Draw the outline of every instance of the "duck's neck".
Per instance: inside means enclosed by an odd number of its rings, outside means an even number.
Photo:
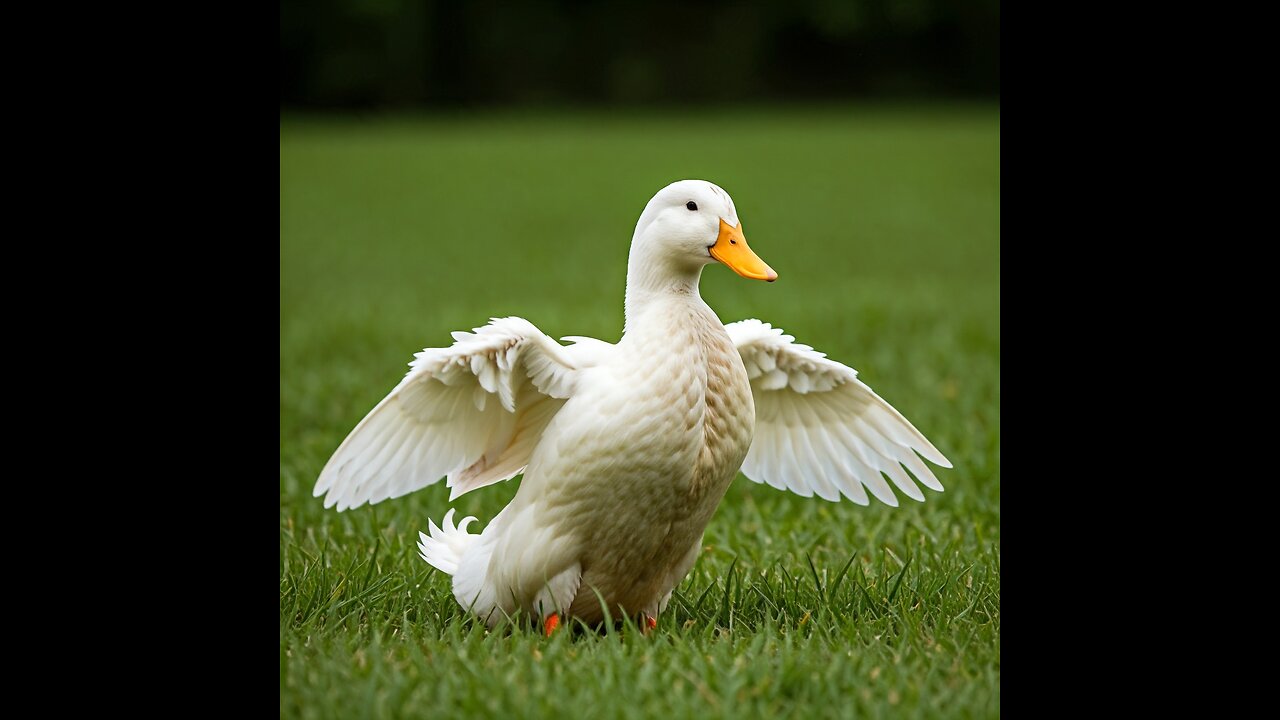
[[[699,294],[699,282],[703,265],[682,264],[648,250],[645,243],[633,243],[629,257],[624,311],[625,315],[624,335],[633,328],[635,323],[656,305],[685,302],[699,305],[703,304]]]

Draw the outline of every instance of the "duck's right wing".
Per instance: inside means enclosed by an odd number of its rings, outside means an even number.
[[[466,492],[513,477],[523,470],[549,421],[573,393],[581,370],[597,363],[613,346],[599,341],[563,347],[521,317],[498,318],[471,333],[453,332],[455,342],[450,348],[428,348],[416,354],[409,373],[349,434],[322,470],[313,495],[325,495],[325,508],[336,506],[339,511],[408,494],[447,476],[452,499]]]

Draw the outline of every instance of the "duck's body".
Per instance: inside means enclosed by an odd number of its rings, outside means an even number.
[[[550,604],[591,623],[601,618],[601,605],[594,593],[576,593],[583,583],[611,602],[611,614],[645,612],[654,618],[695,559],[703,531],[749,449],[755,417],[745,367],[723,326],[700,298],[686,295],[660,300],[638,317],[607,359],[585,372],[580,393],[569,399],[544,432],[513,501],[483,533],[476,550],[462,557],[454,588],[459,601],[468,606],[474,594],[494,604],[510,615],[516,606],[532,610],[545,580],[555,579]],[[499,589],[516,588],[510,601]]]
[[[578,337],[574,346],[562,347],[519,318],[500,319],[473,334],[457,334],[454,348],[423,351],[409,375],[351,434],[323,472],[315,490],[343,509],[403,494],[447,474],[455,495],[525,472],[516,496],[478,536],[453,525],[452,513],[419,544],[425,560],[452,575],[456,600],[492,624],[520,612],[540,618],[567,613],[590,624],[600,621],[605,613],[657,616],[698,557],[704,528],[751,450],[762,392],[772,446],[758,450],[756,480],[836,500],[841,492],[865,504],[864,484],[884,500],[879,468],[915,498],[879,458],[907,464],[925,484],[942,489],[914,455],[907,459],[896,447],[924,446],[926,457],[946,463],[919,433],[870,391],[840,387],[854,381],[852,369],[827,360],[755,320],[726,327],[697,293],[705,249],[745,276],[772,280],[776,275],[747,249],[730,199],[713,185],[685,180],[659,192],[638,222],[629,264],[625,332],[616,345]],[[662,215],[664,194],[714,207],[721,198],[719,238],[711,248],[680,212]],[[788,451],[816,456],[794,458],[798,468],[817,462],[832,477],[810,479],[776,466]],[[841,432],[836,416],[842,401],[866,429]],[[786,396],[832,394],[816,404]],[[853,461],[827,457],[837,448],[846,449]]]

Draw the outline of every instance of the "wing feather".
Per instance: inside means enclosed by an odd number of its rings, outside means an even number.
[[[790,397],[787,403],[791,425],[794,449],[798,456],[807,459],[808,463],[798,463],[792,467],[796,470],[812,470],[801,482],[808,481],[807,485],[812,488],[814,494],[823,499],[834,502],[839,501],[840,497],[839,491],[832,485],[829,478],[833,470],[827,463],[827,455],[816,451],[811,440],[814,433],[810,425],[813,418],[811,413],[806,413],[804,408],[800,408],[794,397]]]
[[[514,476],[524,469],[546,426],[573,392],[581,371],[607,356],[613,345],[599,341],[563,347],[521,317],[496,318],[471,332],[453,332],[454,344],[447,348],[428,348],[416,354],[401,382],[360,421],[331,457],[318,478],[313,495],[325,497],[325,507],[337,506],[339,511],[404,495],[448,477],[453,497]]]
[[[892,488],[917,501],[926,499],[916,483],[939,492],[944,488],[921,458],[950,469],[951,463],[910,422],[859,379],[855,370],[835,361],[768,324],[752,319],[725,326],[740,352],[751,383],[756,409],[755,439],[741,470],[752,480],[802,495],[837,500],[842,495],[863,506],[869,503],[868,491],[882,502],[895,507],[900,503]]]

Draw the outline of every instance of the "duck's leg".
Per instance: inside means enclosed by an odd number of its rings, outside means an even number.
[[[657,616],[666,609],[672,595],[675,586],[679,584],[694,564],[702,549],[702,538],[699,537],[676,565],[669,579],[669,588],[655,606],[645,611],[642,616],[642,630],[646,635],[657,627]]]
[[[575,563],[543,585],[542,589],[536,596],[531,609],[536,617],[542,617],[544,635],[549,638],[561,624],[561,613],[567,615],[579,588],[582,574],[580,563]]]
[[[543,619],[543,627],[545,637],[549,638],[560,625],[560,615],[557,613],[553,613]]]

